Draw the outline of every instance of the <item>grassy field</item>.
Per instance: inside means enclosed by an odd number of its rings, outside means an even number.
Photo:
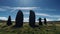
[[[51,24],[45,25],[39,27],[33,28],[32,28],[27,24],[29,23],[24,23],[24,26],[20,28],[16,28],[16,29],[11,27],[14,25],[10,26],[6,26],[6,24],[4,23],[0,23],[0,34],[60,34],[60,24],[53,24],[55,23]]]

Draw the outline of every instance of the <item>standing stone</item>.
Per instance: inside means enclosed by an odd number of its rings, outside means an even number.
[[[15,27],[22,27],[23,25],[23,14],[21,10],[20,9],[17,13],[15,21],[17,21],[15,23]]]
[[[31,9],[30,11],[29,20],[29,24],[31,27],[35,27],[35,14]]]
[[[11,16],[9,16],[8,19],[7,24],[8,26],[12,25],[11,20]]]
[[[39,20],[39,25],[43,25],[40,17]]]
[[[44,20],[44,24],[47,25],[47,21],[45,17]]]

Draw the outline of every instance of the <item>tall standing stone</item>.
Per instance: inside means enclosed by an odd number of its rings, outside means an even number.
[[[39,25],[43,25],[40,17],[39,20]]]
[[[15,21],[17,21],[15,23],[15,27],[22,27],[23,25],[23,14],[21,10],[20,9],[17,13]]]
[[[45,17],[44,20],[44,24],[47,25],[47,21]]]
[[[7,23],[8,26],[12,25],[11,19],[11,15],[10,17],[9,15]]]
[[[31,9],[30,11],[29,20],[29,24],[31,27],[35,27],[35,14]]]

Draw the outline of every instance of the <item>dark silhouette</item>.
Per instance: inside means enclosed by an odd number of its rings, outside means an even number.
[[[19,10],[16,16],[15,22],[16,20],[15,24],[15,27],[22,27],[23,25],[23,14],[21,10]]]
[[[35,27],[35,14],[31,9],[30,11],[29,20],[29,24],[31,27]]]
[[[39,25],[43,25],[40,17],[39,20]]]
[[[8,26],[12,25],[11,19],[11,15],[10,17],[9,15],[7,23]]]
[[[45,17],[44,20],[44,24],[47,25],[47,21]]]

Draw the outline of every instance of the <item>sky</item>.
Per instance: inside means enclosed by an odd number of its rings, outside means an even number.
[[[29,14],[30,10],[33,10],[35,12],[36,18],[36,22],[37,22],[39,17],[43,19],[42,20],[45,18],[47,18],[47,21],[60,21],[60,0],[0,0],[0,20],[7,20],[9,15],[11,16],[12,21],[14,21],[16,17],[16,15],[19,9],[20,10],[23,12],[24,16],[24,22],[29,22]]]

